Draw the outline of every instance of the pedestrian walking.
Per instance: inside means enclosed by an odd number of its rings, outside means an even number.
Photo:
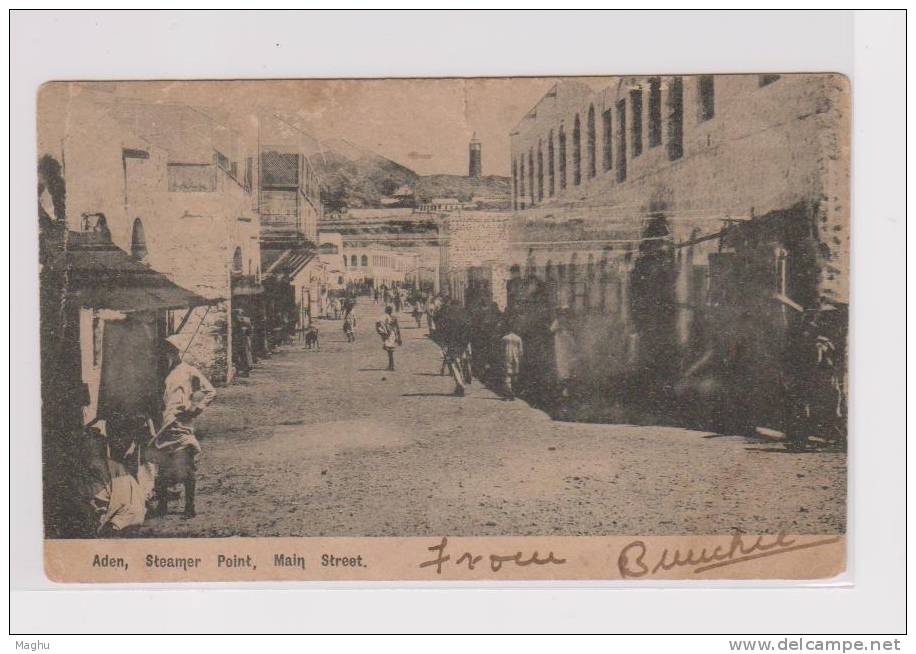
[[[443,306],[437,316],[438,329],[442,334],[444,342],[444,362],[450,373],[455,383],[455,395],[464,396],[467,383],[471,383],[469,360],[470,338],[470,331],[468,322],[464,312],[457,300],[453,300],[448,304]]]
[[[347,312],[343,322],[343,330],[348,342],[355,342],[356,315],[352,310]]]
[[[388,357],[388,371],[395,371],[394,351],[396,347],[401,346],[402,342],[399,325],[396,317],[392,315],[393,311],[391,305],[385,307],[385,314],[382,320],[376,322],[376,330],[382,339],[383,348],[386,352]]]
[[[516,382],[520,369],[523,352],[522,338],[509,328],[506,334],[501,338],[501,342],[503,358],[504,382],[504,395],[507,400],[515,400]]]

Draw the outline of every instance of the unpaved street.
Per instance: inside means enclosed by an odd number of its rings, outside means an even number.
[[[453,397],[450,377],[439,375],[439,351],[406,313],[400,316],[405,345],[397,351],[397,371],[390,374],[374,326],[382,307],[361,298],[357,343],[346,344],[339,321],[321,320],[321,352],[306,352],[302,346],[287,347],[261,363],[248,378],[219,391],[215,402],[198,424],[203,451],[198,480],[197,517],[186,521],[180,514],[180,502],[173,502],[169,517],[148,519],[140,534],[147,536],[338,536],[696,534],[747,532],[827,533],[845,530],[846,455],[832,452],[789,453],[767,442],[673,428],[556,422],[521,401],[507,402],[475,382],[465,398]]]

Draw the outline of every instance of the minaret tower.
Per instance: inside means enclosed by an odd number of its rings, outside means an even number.
[[[481,142],[476,138],[476,131],[473,135],[469,145],[469,172],[468,174],[470,178],[480,178],[482,175],[481,148]]]

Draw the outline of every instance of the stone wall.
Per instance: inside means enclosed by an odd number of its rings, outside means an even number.
[[[802,201],[818,207],[821,238],[829,265],[824,268],[822,292],[835,301],[847,303],[848,271],[849,178],[848,159],[849,100],[847,79],[832,75],[785,75],[762,87],[759,75],[714,75],[714,116],[701,120],[697,76],[683,77],[683,155],[672,160],[669,150],[668,116],[672,77],[661,78],[661,140],[653,145],[649,143],[648,78],[614,78],[608,87],[583,99],[578,81],[572,100],[563,101],[562,82],[555,102],[546,97],[534,113],[523,119],[513,134],[511,155],[517,167],[524,156],[526,166],[526,216],[548,216],[572,208],[591,207],[608,222],[642,226],[654,211],[664,210],[675,238],[681,241],[717,232],[730,220],[745,220],[777,210],[785,210]],[[552,130],[554,135],[555,175],[560,175],[559,148],[556,141],[561,124],[566,134],[567,185],[563,189],[556,179],[554,195],[549,195],[547,144]],[[531,202],[528,158],[539,146],[544,156],[544,199]],[[626,179],[618,180],[620,137],[616,116],[620,100],[624,100],[627,114],[626,145]],[[631,91],[642,90],[641,154],[634,156]],[[580,123],[582,182],[574,184],[573,131],[576,115]],[[595,108],[595,176],[589,175],[588,118],[590,106]],[[611,168],[605,168],[603,113],[611,109]],[[516,188],[521,186],[520,175],[516,176]]]
[[[444,243],[443,258],[440,268],[448,283],[449,294],[463,301],[465,291],[473,275],[468,272],[483,268],[488,271],[486,277],[491,287],[492,299],[503,309],[506,305],[506,283],[509,277],[509,238],[512,215],[507,212],[491,212],[459,211],[449,214],[442,220],[440,234]]]

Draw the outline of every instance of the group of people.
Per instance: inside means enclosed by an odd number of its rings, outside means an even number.
[[[381,303],[385,306],[392,306],[395,313],[400,313],[403,307],[407,305],[409,298],[407,289],[401,287],[396,284],[390,287],[385,284],[372,288],[372,296],[375,304]]]
[[[425,313],[430,336],[442,350],[440,374],[448,372],[455,384],[454,395],[464,396],[468,385],[475,378],[500,388],[505,398],[509,400],[515,399],[518,379],[524,350],[521,337],[513,331],[495,303],[489,303],[483,312],[466,310],[458,300],[439,294],[433,296],[415,293],[407,298],[412,307],[411,314],[419,328]],[[387,371],[395,370],[395,351],[402,343],[397,304],[386,304],[383,317],[375,324],[388,359]]]
[[[182,360],[181,351],[175,343],[167,339],[163,345],[168,368],[164,381],[160,416],[151,415],[151,411],[112,411],[93,420],[86,428],[92,446],[86,449],[91,459],[84,468],[87,473],[76,496],[86,499],[93,530],[100,536],[115,536],[142,525],[149,513],[161,516],[168,514],[169,501],[180,496],[173,488],[181,484],[184,491],[184,515],[189,518],[196,515],[195,500],[197,463],[202,449],[195,433],[195,420],[215,398],[214,387],[201,371]]]
[[[428,305],[428,320],[431,337],[439,344],[443,353],[441,374],[447,370],[455,383],[454,393],[463,397],[467,385],[475,378],[500,389],[504,399],[515,400],[524,351],[522,339],[513,328],[512,323],[499,309],[495,302],[482,302],[465,309],[458,300],[440,296],[431,299]]]
[[[337,297],[327,301],[328,313],[326,317],[336,320],[342,320],[342,330],[348,343],[355,342],[356,315],[354,311],[356,302],[352,296],[348,295],[343,297]],[[304,331],[304,341],[306,350],[320,351],[320,331],[318,325],[310,319]]]

